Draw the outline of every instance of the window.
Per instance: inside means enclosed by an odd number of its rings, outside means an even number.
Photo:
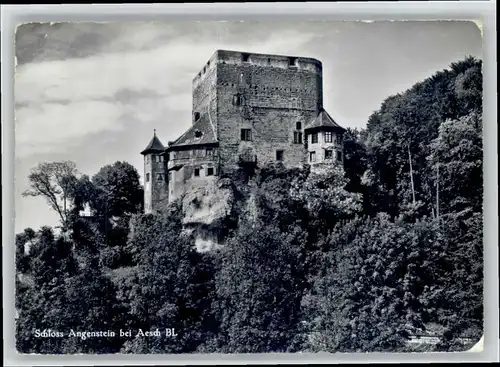
[[[342,135],[340,134],[336,134],[336,143],[340,145],[342,144]]]
[[[311,136],[311,143],[313,144],[318,143],[318,133],[313,133]]]
[[[296,121],[296,130],[301,130],[302,128],[302,124],[299,120],[297,123]]]
[[[170,183],[172,180],[172,174],[170,171],[168,174],[168,179]]]
[[[294,132],[294,143],[297,144],[302,144],[302,132]]]
[[[241,140],[244,141],[252,141],[252,134],[251,129],[241,129]]]
[[[207,167],[207,171],[206,174],[207,176],[211,176],[214,175],[214,168],[212,167]]]
[[[309,152],[309,161],[311,162],[315,162],[316,160],[316,153],[314,152]]]
[[[209,148],[207,148],[205,154],[206,152],[206,156],[209,157],[213,156],[213,149]]]
[[[276,160],[279,161],[283,161],[284,155],[284,151],[282,150],[277,150],[276,153]]]
[[[332,132],[325,132],[325,143],[332,143],[333,141],[333,136]]]
[[[194,175],[195,177],[199,177],[200,175],[200,170],[199,168],[195,168],[194,171]]]
[[[151,157],[150,155],[146,155],[145,158],[146,165],[147,163],[148,165],[151,161]]]
[[[325,150],[325,160],[329,160],[333,158],[333,151],[331,150]]]
[[[342,153],[341,151],[337,151],[337,159],[339,162],[342,161]]]
[[[233,96],[233,105],[236,106],[241,106],[243,103],[243,96],[239,94],[237,94]]]
[[[289,65],[290,67],[297,66],[296,64],[297,60],[296,58],[292,57],[290,57],[289,60]]]
[[[203,133],[199,130],[195,130],[194,134],[196,139],[200,139],[203,135]]]
[[[246,53],[244,53],[243,52],[242,57],[243,62],[249,62],[249,59],[250,55]]]
[[[150,180],[150,173],[146,173],[146,182],[149,182]]]
[[[157,173],[157,180],[160,181],[164,181],[163,174],[161,173]]]
[[[200,113],[198,112],[194,112],[194,121],[196,121],[200,119]]]

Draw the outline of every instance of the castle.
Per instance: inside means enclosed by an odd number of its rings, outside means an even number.
[[[322,65],[320,61],[311,58],[249,53],[221,50],[217,50],[192,81],[192,125],[185,133],[165,147],[155,133],[151,141],[141,153],[144,157],[144,204],[146,213],[154,212],[162,202],[171,202],[191,190],[213,183],[222,172],[247,164],[261,167],[272,162],[281,161],[286,167],[300,167],[307,163],[313,165],[321,163],[343,164],[343,136],[345,129],[338,125],[323,108]]]

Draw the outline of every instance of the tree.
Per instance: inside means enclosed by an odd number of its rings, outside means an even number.
[[[134,216],[129,242],[137,251],[134,255],[137,264],[121,282],[119,292],[127,302],[128,313],[133,317],[135,327],[145,331],[159,329],[164,333],[166,328],[174,328],[178,333],[177,337],[146,338],[138,337],[126,341],[121,352],[130,353],[193,353],[207,340],[211,339],[216,328],[211,311],[211,303],[213,299],[213,266],[211,256],[197,253],[194,246],[194,239],[190,236],[182,233],[180,208],[174,204],[166,208],[166,213],[159,215],[142,215]]]
[[[50,207],[57,212],[60,218],[63,229],[67,229],[68,223],[68,215],[72,207],[72,196],[74,192],[77,180],[77,174],[76,165],[70,161],[64,161],[62,162],[50,162],[42,163],[33,169],[28,177],[30,184],[30,189],[23,192],[23,196],[31,196],[35,197],[42,196],[48,201]]]
[[[16,272],[20,273],[24,273],[29,272],[30,268],[30,258],[28,254],[31,246],[33,245],[37,235],[35,231],[31,228],[27,228],[21,233],[16,234],[15,247],[16,245]]]
[[[322,269],[304,303],[312,328],[308,346],[314,351],[347,352],[356,352],[397,351],[404,347],[409,336],[423,327],[422,306],[419,300],[424,286],[429,280],[429,274],[425,278],[419,270],[421,264],[433,259],[433,253],[427,254],[426,249],[433,232],[428,225],[419,226],[399,220],[393,223],[385,213],[372,218],[358,218],[338,224],[329,238],[329,247],[322,260]]]
[[[136,169],[128,163],[118,161],[111,165],[107,165],[101,168],[98,173],[93,176],[91,181],[96,190],[96,196],[93,204],[95,209],[100,213],[105,214],[110,217],[119,217],[128,216],[140,212],[143,199],[143,191],[139,179],[139,175]]]
[[[36,337],[34,331],[47,329],[63,331],[74,325],[75,320],[72,316],[73,309],[68,307],[68,298],[66,294],[66,287],[79,271],[71,250],[72,244],[61,237],[56,238],[51,227],[42,227],[38,235],[38,239],[30,251],[32,281],[17,285],[16,300],[16,308],[18,312],[18,318],[16,322],[16,343],[18,351],[25,353],[51,353],[55,354],[64,353],[64,338],[50,338]]]
[[[362,210],[360,194],[348,192],[345,188],[348,182],[342,167],[338,165],[325,164],[325,165],[316,167],[311,171],[305,180],[301,176],[293,181],[290,191],[291,198],[304,205],[307,209],[311,217],[321,222],[321,224],[324,230],[332,229],[334,224],[343,219],[351,218],[357,213]]]
[[[414,202],[418,205],[421,201],[424,205],[421,215],[430,215],[435,206],[434,183],[435,169],[429,165],[427,158],[431,153],[432,141],[438,137],[440,125],[447,120],[458,120],[472,112],[481,113],[482,87],[481,61],[469,57],[464,60],[451,64],[449,69],[438,72],[403,93],[386,98],[379,110],[373,113],[368,120],[366,131],[363,135],[368,154],[367,181],[366,192],[371,195],[370,200],[376,211],[382,211],[396,217],[401,209]]]
[[[482,137],[482,115],[474,112],[457,120],[449,120],[440,125],[438,137],[431,144],[432,151],[428,158],[434,173],[432,177],[437,184],[439,179],[439,204],[441,213],[452,212],[457,212],[468,209],[474,212],[481,212],[483,204],[483,160]],[[436,176],[439,168],[439,177]]]
[[[217,316],[221,323],[221,330],[219,337],[220,351],[227,353],[237,353],[290,352],[300,350],[302,341],[300,300],[302,296],[304,278],[300,256],[299,238],[294,234],[283,233],[275,224],[258,222],[242,221],[237,234],[222,252],[222,263],[216,277],[217,300],[215,305]]]

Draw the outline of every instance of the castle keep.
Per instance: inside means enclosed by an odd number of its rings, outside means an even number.
[[[311,165],[328,162],[340,165],[343,161],[343,135],[344,131],[323,108],[322,65],[320,61],[310,58],[248,53],[220,50],[215,52],[192,81],[192,125],[185,133],[165,147],[154,133],[152,140],[141,153],[144,157],[145,189],[145,213],[153,212],[160,203],[175,200],[188,191],[213,183],[222,172],[236,168],[244,163],[261,167],[272,162],[281,161],[286,167],[299,167],[306,163]]]

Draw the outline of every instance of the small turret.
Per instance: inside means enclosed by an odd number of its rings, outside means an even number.
[[[308,125],[304,128],[308,149],[308,157],[307,162],[313,165],[319,163],[332,163],[343,164],[343,136],[346,130],[335,122],[331,116],[324,110],[321,110],[318,116]]]
[[[141,153],[144,157],[144,209],[145,213],[153,213],[161,202],[167,199],[168,187],[168,179],[166,175],[165,150],[164,146],[156,135],[156,130],[155,128],[153,137],[150,142]]]
[[[154,135],[150,142],[147,146],[140,154],[145,155],[153,153],[163,153],[165,150],[165,148],[161,142],[158,138],[156,134],[156,129],[154,129]]]

